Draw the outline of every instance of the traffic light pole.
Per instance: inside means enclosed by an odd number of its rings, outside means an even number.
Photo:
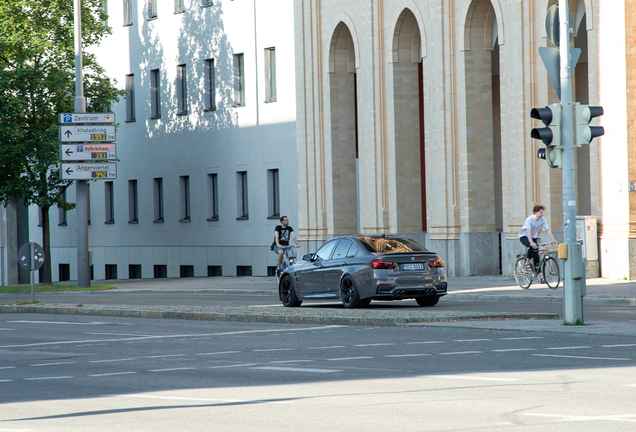
[[[87,180],[76,180],[76,200],[77,230],[77,286],[83,288],[90,287],[90,282],[88,252],[88,185]],[[76,90],[74,102],[74,113],[86,113],[86,100],[84,96],[83,80],[82,39],[81,8],[81,0],[74,0],[74,31]]]
[[[581,264],[574,261],[581,260],[580,253],[575,252],[581,250],[576,241],[576,201],[574,167],[573,118],[572,113],[573,107],[571,89],[570,50],[569,44],[570,38],[569,27],[568,0],[559,0],[559,43],[560,65],[560,88],[562,107],[561,129],[562,149],[562,181],[564,242],[567,246],[567,257],[564,263],[564,324],[575,325],[583,324],[583,317],[582,298],[585,282],[579,271]]]

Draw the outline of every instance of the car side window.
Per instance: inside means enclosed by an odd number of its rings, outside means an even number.
[[[322,246],[315,255],[315,259],[316,261],[320,261],[329,259],[333,250],[337,243],[336,241],[332,241]]]
[[[346,258],[350,258],[355,257],[358,251],[358,248],[352,241],[351,246],[346,254]]]
[[[338,244],[333,255],[333,259],[342,259],[346,257],[347,256],[347,252],[349,249],[352,243],[350,240],[342,239]]]

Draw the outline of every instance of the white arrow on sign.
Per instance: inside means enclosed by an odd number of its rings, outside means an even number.
[[[116,135],[116,129],[115,125],[93,125],[79,126],[75,125],[67,126],[63,125],[59,127],[59,138],[60,142],[110,142],[115,141]]]
[[[60,144],[60,161],[79,161],[102,160],[116,160],[116,144]]]
[[[63,124],[75,124],[73,123],[82,124],[93,124],[102,123],[115,124],[115,113],[59,113],[58,116],[58,123]]]
[[[60,163],[59,166],[60,175],[63,180],[76,180],[99,179],[117,179],[117,164],[113,162],[104,162],[102,163]]]

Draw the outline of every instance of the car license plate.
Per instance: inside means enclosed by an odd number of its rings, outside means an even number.
[[[408,264],[401,264],[401,269],[404,270],[424,270],[424,264],[422,263],[410,263]]]

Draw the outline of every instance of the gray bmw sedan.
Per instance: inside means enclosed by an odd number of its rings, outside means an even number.
[[[386,235],[352,235],[334,238],[325,243],[317,252],[303,256],[301,261],[290,267],[281,275],[279,286],[279,297],[284,306],[297,307],[305,300],[321,300],[338,299],[347,308],[366,307],[373,300],[390,300],[415,299],[420,306],[434,306],[447,291],[447,282],[443,260],[436,253],[429,251],[416,242],[403,236]]]

